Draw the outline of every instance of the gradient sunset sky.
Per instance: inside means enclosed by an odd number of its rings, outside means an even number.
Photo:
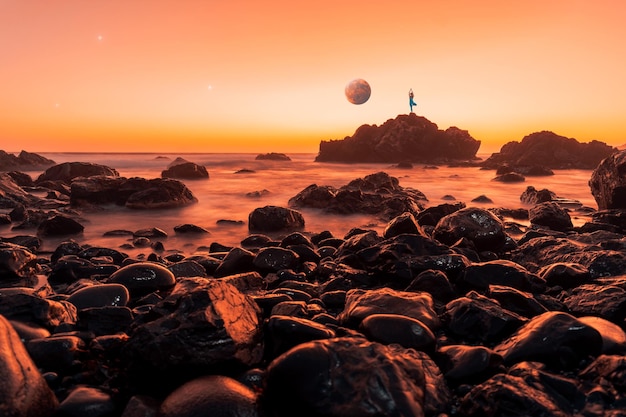
[[[479,152],[497,151],[504,143],[544,129],[585,142],[595,139],[617,146],[626,142],[626,2],[622,0],[475,0],[385,1],[319,0],[315,1],[215,0],[0,0],[0,149],[9,151],[208,152],[317,152],[320,140],[342,139],[362,124],[379,124],[409,111],[407,91],[412,87],[418,107],[414,111],[444,129],[456,125],[484,143]],[[351,105],[344,96],[344,86],[354,78],[364,78],[372,87],[371,99],[363,105]]]

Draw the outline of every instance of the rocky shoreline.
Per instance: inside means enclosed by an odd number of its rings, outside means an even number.
[[[16,206],[3,218],[10,223],[42,220],[39,234],[0,239],[0,371],[0,414],[8,416],[178,417],[197,416],[549,416],[626,417],[626,226],[621,178],[626,158],[621,152],[603,161],[593,173],[590,185],[601,210],[588,213],[590,221],[574,228],[570,216],[573,209],[550,191],[529,188],[523,196],[533,207],[515,212],[467,207],[460,201],[426,208],[420,192],[400,187],[397,179],[380,172],[352,181],[340,189],[312,185],[291,200],[291,208],[268,206],[250,212],[249,235],[233,248],[214,242],[205,252],[166,254],[150,242],[159,228],[142,232],[148,255],[132,258],[119,249],[81,245],[69,239],[50,253],[39,252],[42,238],[74,226],[70,221],[73,211],[104,202],[119,204],[120,190],[149,195],[157,206],[180,197],[158,191],[171,190],[174,179],[166,178],[154,185],[109,174],[75,178],[68,167],[54,169],[66,177],[42,178],[40,182],[56,190],[55,206],[28,193],[6,174],[0,180],[3,207]],[[383,232],[355,228],[342,237],[326,231],[305,232],[304,221],[296,208],[313,206],[335,213],[378,210],[389,221]],[[43,218],[47,210],[60,210],[64,219]],[[202,233],[195,225],[181,225],[181,230]],[[176,186],[189,204],[194,197]],[[528,219],[528,228],[515,222],[514,218]]]

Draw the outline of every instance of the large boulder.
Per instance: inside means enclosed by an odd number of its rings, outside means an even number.
[[[305,223],[302,214],[298,211],[287,208],[275,206],[264,206],[266,207],[257,208],[250,213],[248,225],[250,231],[263,232],[275,232],[300,230],[304,228]]]
[[[488,168],[496,169],[504,164],[514,168],[523,167],[541,166],[554,169],[594,169],[600,161],[613,153],[617,149],[597,140],[582,144],[575,139],[561,136],[549,131],[541,131],[525,136],[521,142],[511,141],[502,146],[500,152],[492,154],[482,165]]]
[[[478,251],[489,251],[498,252],[502,250],[506,242],[506,235],[502,221],[490,211],[479,208],[471,207],[459,210],[442,218],[435,227],[433,233],[433,237],[444,244],[452,245],[462,238],[467,239],[473,243]]]
[[[195,179],[209,179],[209,174],[204,166],[191,162],[184,162],[178,164],[167,166],[169,167],[161,172],[161,177],[164,178]]]
[[[376,215],[387,221],[406,213],[415,215],[423,209],[423,202],[427,201],[426,195],[417,190],[400,186],[397,178],[391,176],[384,172],[378,172],[354,180],[338,189],[327,186],[310,185],[289,200],[289,206],[297,208],[315,208],[322,209],[326,212],[336,214],[349,214],[360,213]]]
[[[600,210],[615,209],[622,209],[626,208],[626,150],[624,150],[613,154],[601,161],[593,172],[589,182],[592,194],[597,203]]]
[[[362,125],[357,129],[352,137],[348,136],[342,140],[321,141],[317,162],[384,162],[388,163],[415,162],[435,163],[453,160],[473,160],[480,146],[480,142],[472,137],[467,131],[452,127],[441,131],[436,124],[423,117],[412,114],[406,115],[400,115],[393,119],[388,120],[380,126],[372,125]]]
[[[70,183],[74,178],[81,177],[88,177],[100,175],[118,177],[119,175],[118,171],[107,166],[93,163],[81,162],[66,162],[50,167],[40,175],[36,181],[37,183],[41,183],[45,181],[60,181],[66,183]]]
[[[13,177],[6,173],[0,173],[0,208],[14,208],[20,206],[20,205],[29,206],[33,205],[41,201],[41,199],[26,192],[18,185]]]

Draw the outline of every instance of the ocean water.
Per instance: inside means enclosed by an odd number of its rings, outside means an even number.
[[[247,218],[255,208],[269,205],[288,206],[289,199],[311,184],[341,186],[356,178],[383,171],[398,178],[401,186],[419,190],[428,197],[427,207],[445,202],[442,197],[449,195],[469,206],[515,208],[525,207],[520,201],[521,193],[530,185],[538,189],[548,188],[562,198],[580,201],[585,207],[598,208],[588,186],[591,170],[556,170],[554,176],[542,177],[528,177],[525,182],[508,184],[494,181],[495,171],[471,167],[428,166],[415,164],[412,169],[401,169],[388,164],[346,164],[314,162],[315,154],[288,154],[292,161],[267,161],[255,160],[256,154],[116,154],[94,153],[41,153],[57,162],[92,162],[115,168],[124,177],[157,178],[170,162],[179,157],[206,166],[210,176],[209,180],[185,180],[186,184],[197,198],[199,203],[184,208],[152,211],[140,211],[111,206],[97,212],[82,213],[83,234],[71,238],[81,243],[116,248],[130,242],[128,237],[103,237],[104,232],[119,229],[134,231],[145,228],[157,227],[168,233],[168,238],[161,239],[167,251],[180,251],[191,254],[214,242],[226,245],[237,245],[248,235]],[[369,215],[333,215],[310,209],[301,209],[306,224],[305,231],[313,233],[328,230],[336,236],[342,236],[353,227],[365,227],[382,231],[387,224]],[[185,223],[196,224],[210,231],[210,235],[188,236],[175,234],[173,227]],[[20,234],[35,234],[35,230],[12,230],[6,225],[0,228],[0,236],[7,237]],[[42,250],[53,250],[62,239],[46,239]],[[217,224],[217,220],[236,220],[245,222],[240,226],[222,226]],[[494,203],[474,203],[470,200],[482,195],[489,197]],[[588,219],[583,215],[572,215],[575,226],[582,224]],[[123,250],[132,255],[149,253],[150,249]],[[27,172],[35,178],[43,171]],[[235,173],[243,169],[254,171],[250,173]],[[259,192],[255,198],[247,194]],[[490,155],[478,155],[484,159]]]

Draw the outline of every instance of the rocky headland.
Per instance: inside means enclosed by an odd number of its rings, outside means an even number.
[[[0,172],[4,172],[16,170],[18,171],[23,170],[37,169],[44,168],[54,165],[54,161],[37,154],[28,152],[23,150],[16,156],[16,155],[0,150]]]
[[[389,119],[381,125],[363,125],[358,128],[353,135],[340,140],[321,141],[316,162],[343,162],[347,163],[370,162],[399,163],[403,162],[438,163],[473,160],[480,146],[480,142],[472,137],[467,131],[454,127],[442,130],[434,123],[423,117],[413,113],[406,115],[399,115],[394,119]]]
[[[390,218],[383,232],[355,227],[341,237],[326,231],[307,231],[303,215],[293,208],[266,206],[249,213],[249,235],[234,247],[215,244],[192,255],[165,253],[155,244],[164,231],[154,228],[134,232],[149,254],[132,257],[121,248],[98,247],[66,240],[50,252],[39,251],[45,233],[0,239],[0,414],[8,416],[185,417],[206,415],[260,417],[383,416],[472,417],[493,416],[620,417],[626,409],[626,222],[623,192],[625,151],[605,159],[591,174],[590,187],[600,206],[581,227],[572,225],[573,210],[551,191],[528,188],[521,197],[530,207],[511,214],[504,209],[482,209],[455,202],[427,207],[424,194],[400,186],[399,180],[383,172],[352,180],[343,188],[308,187],[291,200],[292,206],[325,203],[318,208],[341,214],[362,210]],[[39,186],[66,196],[55,210],[39,210],[40,201],[5,173],[0,178],[3,207],[14,208],[4,220],[14,226],[28,213],[51,229],[79,228],[54,216],[110,200],[109,194],[120,194],[119,175],[102,175],[102,167],[60,167],[43,176]],[[93,190],[80,205],[69,205],[78,189]],[[192,224],[182,224],[177,233],[206,233]],[[72,177],[79,170],[100,172],[91,177]],[[526,217],[527,227],[510,219]]]

